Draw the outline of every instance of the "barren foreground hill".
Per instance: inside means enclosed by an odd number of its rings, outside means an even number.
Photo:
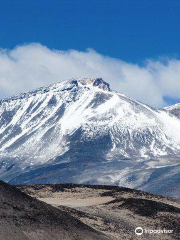
[[[62,211],[36,199],[31,197],[20,191],[20,190],[1,181],[0,182],[0,240],[93,240],[107,240],[112,238],[106,237],[102,234],[97,232],[97,231],[86,225],[65,211]]]
[[[136,239],[155,239],[159,240],[172,239],[180,239],[180,202],[179,200],[151,194],[141,191],[113,186],[101,186],[70,184],[52,184],[50,185],[39,185],[17,186],[23,191],[30,195],[50,204],[61,210],[68,212],[86,224],[98,231],[115,240]],[[146,233],[145,230],[165,230],[170,230],[170,233]],[[144,232],[141,236],[137,236],[135,233],[135,227],[139,227],[143,228]]]
[[[176,199],[168,198],[136,190],[112,186],[100,186],[69,184],[34,185],[14,187],[0,181],[0,240],[127,240],[145,239],[152,240],[180,239],[180,201]],[[144,232],[140,237],[135,234],[135,229],[140,226]],[[157,233],[149,233],[148,230],[166,230],[171,232]]]

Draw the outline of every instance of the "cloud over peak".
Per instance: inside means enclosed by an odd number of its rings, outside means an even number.
[[[147,60],[143,66],[136,64],[128,63],[124,61],[99,54],[94,49],[88,49],[84,52],[73,50],[63,51],[50,49],[40,44],[27,44],[29,45],[17,46],[14,50],[1,49],[0,54],[0,98],[2,98],[30,90],[45,85],[65,80],[70,78],[101,77],[110,84],[111,89],[115,90],[155,107],[159,107],[167,105],[164,99],[165,95],[171,98],[180,98],[180,61],[176,59],[156,60]]]

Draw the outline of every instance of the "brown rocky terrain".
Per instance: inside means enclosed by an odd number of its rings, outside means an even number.
[[[151,194],[141,191],[131,189],[112,186],[100,186],[72,184],[54,184],[52,185],[40,185],[18,186],[19,189],[30,195],[50,204],[63,211],[68,212],[72,215],[97,231],[102,233],[111,239],[118,240],[133,239],[156,239],[160,240],[171,239],[180,239],[180,200]],[[154,230],[165,230],[170,230],[169,233],[148,233],[145,231]],[[142,227],[144,231],[141,236],[136,236],[135,231],[136,227]]]
[[[29,196],[13,186],[11,186],[1,181],[0,182],[0,240],[93,240],[91,239],[99,240],[108,240],[112,238],[106,237],[92,228],[86,225],[66,211],[58,209],[54,207],[36,199]]]

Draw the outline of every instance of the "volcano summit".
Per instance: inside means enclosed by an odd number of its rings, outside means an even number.
[[[37,89],[33,91],[9,98],[0,101],[0,178],[12,184],[56,183],[63,182],[94,184],[110,184],[145,190],[151,192],[180,198],[180,119],[167,109],[156,109],[110,89],[109,84],[100,78],[85,78],[83,79],[73,79]]]

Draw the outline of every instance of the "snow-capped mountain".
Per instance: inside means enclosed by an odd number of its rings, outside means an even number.
[[[67,182],[86,183],[113,184],[146,190],[156,193],[177,196],[180,191],[180,120],[166,110],[157,110],[117,92],[111,91],[109,85],[100,78],[89,79],[74,79],[37,89],[33,91],[0,101],[0,178],[13,184],[28,183],[48,183]]]
[[[175,104],[171,106],[163,108],[166,110],[166,111],[174,115],[179,118],[180,118],[180,103],[176,104]]]

